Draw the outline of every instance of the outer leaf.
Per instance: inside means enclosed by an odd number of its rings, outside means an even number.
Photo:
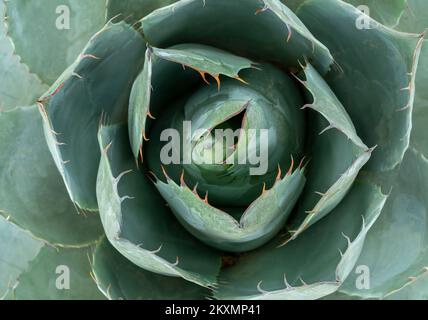
[[[129,148],[127,130],[126,126],[116,126],[102,127],[99,136],[99,141],[102,154],[97,185],[97,194],[102,222],[108,239],[116,249],[135,264],[149,271],[164,275],[179,277],[207,287],[212,286],[215,282],[220,266],[220,258],[219,253],[210,248],[205,246],[185,231],[165,205],[164,201],[156,191],[150,180],[137,170],[132,154]]]
[[[281,243],[280,239],[267,246],[241,257],[235,265],[222,271],[218,281],[222,284],[216,292],[215,297],[222,299],[316,299],[330,294],[337,290],[350,273],[361,251],[367,233],[378,217],[386,199],[376,187],[367,183],[356,183],[345,199],[325,218],[314,225],[295,240],[282,247],[276,246]],[[363,217],[363,227],[361,228],[361,217]]]
[[[106,0],[46,0],[42,2],[13,0],[7,2],[7,12],[9,28],[8,33],[12,40],[17,52],[29,67],[31,71],[36,73],[46,84],[52,84],[63,71],[71,64],[93,34],[103,26],[106,12]],[[56,50],[51,50],[53,45]]]
[[[407,0],[407,4],[406,9],[404,13],[401,17],[399,23],[396,27],[396,29],[405,32],[421,33],[425,31],[428,27],[428,15],[427,10],[428,3],[423,0]]]
[[[428,40],[425,40],[421,51],[416,77],[416,94],[414,106],[413,125],[411,141],[414,147],[428,157],[428,144],[426,132],[426,124],[428,120],[428,92],[426,89],[428,85]],[[407,32],[422,32],[428,28],[428,2],[423,0],[409,0],[407,9],[401,19],[397,29]]]
[[[345,0],[345,1],[357,7],[362,6],[366,6],[370,11],[365,13],[370,15],[374,19],[384,25],[392,27],[396,25],[403,13],[406,8],[407,0]]]
[[[340,203],[350,189],[361,168],[365,165],[370,158],[372,151],[360,139],[351,120],[340,102],[323,79],[311,65],[307,65],[304,70],[305,81],[301,81],[311,96],[312,103],[304,106],[303,108],[309,108],[319,113],[309,123],[308,130],[313,134],[309,139],[311,163],[308,172],[308,183],[305,188],[297,214],[292,224],[292,235],[290,239],[294,239],[307,228],[324,217]],[[328,134],[323,133],[331,128]],[[325,120],[321,121],[321,115]]]
[[[337,0],[312,0],[304,3],[299,9],[297,14],[314,35],[328,46],[340,67],[341,71],[331,71],[327,76],[327,81],[347,111],[363,141],[370,146],[379,145],[368,165],[368,169],[376,171],[385,171],[393,168],[400,163],[409,144],[411,128],[411,112],[413,108],[415,73],[421,47],[422,40],[420,36],[395,32],[380,25],[376,28],[367,30],[357,28],[356,23],[357,19],[361,17],[361,12],[350,5]]]
[[[103,232],[98,214],[79,215],[69,198],[66,189],[51,157],[44,138],[41,118],[36,106],[17,108],[0,114],[0,214],[9,217],[11,221],[28,230],[34,235],[53,244],[77,246],[95,241]]]
[[[109,299],[128,299],[132,300],[141,299],[159,299],[163,300],[168,299],[176,300],[185,299],[202,299],[206,297],[210,294],[209,290],[182,279],[155,274],[140,268],[131,262],[113,248],[105,238],[97,246],[93,258],[93,273],[97,282],[99,287]]]
[[[40,96],[47,88],[36,75],[30,73],[28,67],[21,62],[21,58],[15,53],[14,45],[11,40],[7,35],[6,14],[6,5],[5,0],[1,0],[0,3],[0,110],[7,110],[18,105],[28,105],[34,102],[36,98]]]
[[[356,265],[364,265],[368,267],[370,272],[370,288],[366,290],[358,290],[355,285],[358,274],[353,273],[339,291],[349,295],[358,296],[362,298],[383,298],[389,295],[393,296],[397,292],[423,277],[427,273],[428,259],[428,202],[426,196],[428,180],[428,161],[420,154],[413,150],[409,150],[403,162],[399,176],[381,216],[368,236],[362,253]],[[424,297],[427,293],[427,287],[420,289],[418,297]]]
[[[20,275],[18,283],[12,293],[11,298],[19,300],[96,300],[105,298],[98,289],[94,280],[90,276],[91,266],[89,256],[94,247],[88,247],[77,249],[56,249],[45,245],[40,251],[38,255],[29,265],[25,272]]]
[[[180,43],[198,43],[212,46],[241,55],[265,61],[276,61],[287,66],[297,66],[298,58],[302,61],[306,57],[314,61],[315,65],[323,72],[329,69],[333,62],[332,56],[326,47],[313,36],[295,14],[278,0],[183,0],[155,11],[141,20],[142,28],[147,41],[153,46],[165,48]],[[198,18],[188,19],[190,15]]]
[[[29,262],[35,258],[43,246],[42,242],[34,239],[30,235],[4,219],[5,218],[0,217],[0,300],[10,294],[20,274],[27,269]]]
[[[107,0],[107,19],[111,19],[115,17],[119,19],[123,19],[130,23],[137,21],[141,19],[148,14],[157,9],[171,4],[179,0]]]
[[[100,156],[97,139],[97,132],[100,121],[121,121],[126,118],[127,108],[131,86],[143,63],[145,46],[142,38],[134,29],[123,23],[106,25],[100,32],[96,34],[74,64],[65,72],[50,90],[42,99],[40,106],[44,121],[45,133],[49,148],[62,175],[72,200],[82,209],[93,210],[97,208],[96,193],[96,179]]]

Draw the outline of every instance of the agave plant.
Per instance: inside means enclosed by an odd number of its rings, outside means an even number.
[[[11,299],[243,299],[427,298],[428,251],[427,223],[428,145],[423,127],[427,117],[428,53],[423,31],[428,27],[427,0],[184,0],[48,0],[44,1],[0,0],[0,214],[0,297]],[[212,140],[211,132],[217,129],[239,130],[230,147],[223,148],[223,138]],[[255,156],[267,155],[262,172],[251,174],[258,164],[234,161],[242,153]],[[193,126],[178,142],[171,136],[161,138],[166,129],[184,133],[187,122]],[[203,161],[215,155],[220,163]],[[261,130],[267,132],[267,140],[261,140]],[[163,162],[165,155],[178,161]]]

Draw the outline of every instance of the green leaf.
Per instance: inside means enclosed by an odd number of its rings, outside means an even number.
[[[168,299],[175,300],[204,299],[210,295],[210,290],[196,285],[181,278],[165,276],[150,272],[138,267],[123,256],[104,238],[96,247],[93,258],[93,273],[97,282],[99,287],[109,299],[127,299],[131,300],[144,299],[159,299],[164,300]]]
[[[312,60],[319,70],[323,73],[329,69],[333,61],[329,50],[313,36],[295,14],[278,0],[237,0],[233,1],[225,0],[184,0],[155,11],[141,20],[141,27],[149,44],[156,47],[166,48],[181,43],[198,43],[208,45],[251,58],[278,62],[289,67],[298,65],[298,59],[302,61],[306,57]],[[189,19],[190,15],[198,19]]]
[[[302,76],[306,80],[300,80],[308,92],[310,103],[305,105],[303,109],[310,108],[319,114],[312,114],[307,130],[311,133],[309,138],[310,162],[307,175],[308,182],[303,192],[297,213],[292,222],[291,240],[300,235],[304,230],[324,217],[340,203],[351,187],[360,170],[371,157],[372,151],[360,139],[351,120],[340,102],[323,79],[309,63],[304,69]]]
[[[426,131],[426,126],[428,119],[428,93],[426,89],[428,85],[428,40],[425,40],[423,45],[418,67],[416,79],[416,95],[414,104],[413,123],[411,142],[415,149],[423,153],[425,157],[428,157],[428,141]]]
[[[56,245],[78,246],[92,242],[98,239],[103,232],[98,213],[91,213],[87,215],[79,214],[70,200],[64,184],[47,147],[44,137],[41,117],[36,106],[29,107],[17,108],[10,111],[0,113],[0,214],[10,218],[12,222],[29,231],[35,236]]]
[[[97,139],[97,132],[101,121],[116,122],[124,121],[127,116],[127,107],[132,84],[143,64],[145,44],[140,34],[123,22],[118,24],[108,24],[94,36],[77,60],[42,98],[41,105],[41,113],[44,119],[45,136],[56,164],[64,180],[71,198],[81,209],[90,210],[97,210],[96,191],[96,179],[100,156]]]
[[[43,92],[47,90],[47,85],[43,84],[41,80],[35,75],[31,73],[26,65],[21,62],[21,58],[15,53],[14,45],[11,40],[7,35],[7,31],[8,27],[6,23],[6,2],[3,0],[0,1],[0,110],[7,110],[19,105],[31,105]]]
[[[95,282],[91,275],[91,265],[90,256],[95,247],[86,247],[77,249],[67,248],[56,249],[48,246],[44,246],[36,258],[30,262],[25,272],[20,275],[18,282],[11,295],[10,299],[23,300],[98,300],[105,299],[104,295],[99,291]]]
[[[151,124],[144,155],[147,167],[159,177],[163,177],[162,165],[173,180],[179,184],[181,174],[184,169],[187,184],[192,188],[198,185],[197,190],[202,194],[209,193],[210,203],[216,206],[240,207],[241,213],[260,195],[264,184],[269,188],[274,184],[279,168],[284,169],[290,167],[291,155],[299,162],[303,154],[303,148],[305,140],[305,124],[304,113],[300,109],[304,102],[299,87],[288,74],[271,64],[258,64],[256,68],[241,70],[240,75],[248,84],[240,82],[233,78],[223,77],[221,81],[221,90],[215,85],[208,86],[195,71],[183,70],[181,66],[164,60],[158,60],[154,62],[152,81],[153,85],[151,112],[157,118]],[[217,146],[224,147],[216,143],[206,153],[203,148],[204,144],[209,142],[208,133],[215,133],[217,129],[231,130],[235,134],[239,128],[249,139],[238,138],[235,150],[229,153],[220,152]],[[249,161],[240,161],[240,151],[246,152],[253,147],[257,154],[264,148],[263,155],[258,168]],[[170,128],[182,133],[182,143],[173,142],[168,146],[166,142],[162,142],[160,138]],[[179,164],[165,164],[165,158],[161,159],[162,152],[171,147],[181,156]],[[215,161],[216,153],[229,163]],[[268,141],[262,145],[262,133],[267,133]],[[191,128],[185,125],[186,120],[191,123]],[[254,169],[260,169],[256,176]]]
[[[177,218],[190,233],[205,243],[221,250],[240,252],[248,251],[257,248],[274,237],[284,225],[299,197],[303,189],[305,181],[302,168],[297,168],[293,174],[289,173],[283,178],[279,177],[271,189],[263,192],[243,213],[239,221],[235,219],[228,213],[214,207],[200,198],[197,192],[189,189],[183,179],[180,187],[167,176],[167,183],[157,180],[155,185]]]
[[[410,285],[427,274],[428,258],[428,204],[426,193],[428,182],[428,160],[414,150],[410,149],[406,154],[396,183],[380,217],[368,235],[360,258],[356,264],[367,266],[369,270],[369,289],[358,289],[355,284],[359,274],[352,272],[350,277],[340,289],[342,293],[363,298],[383,298],[389,296],[393,297],[395,293]],[[418,292],[418,297],[421,298],[427,294],[427,286]]]
[[[401,162],[409,143],[411,128],[411,115],[413,106],[415,74],[420,50],[421,37],[416,35],[400,33],[379,25],[372,29],[362,29],[357,27],[356,22],[362,17],[362,13],[350,5],[337,0],[312,0],[301,5],[297,14],[319,40],[324,42],[331,51],[339,67],[338,70],[333,70],[326,76],[327,82],[345,108],[354,124],[362,140],[369,146],[378,146],[367,166],[367,170],[380,171],[386,171],[391,169]]]
[[[107,0],[107,19],[111,19],[116,17],[119,19],[123,19],[129,23],[133,23],[141,19],[148,14],[157,9],[171,4],[179,0]]]
[[[27,233],[20,229],[16,226],[2,217],[0,217],[0,299],[8,297],[15,286],[18,278],[22,272],[28,268],[28,264],[36,257],[43,245],[43,243],[33,238]]]
[[[359,9],[369,9],[369,12],[364,12],[371,17],[386,26],[392,27],[396,25],[403,13],[406,8],[407,0],[344,0],[353,5]],[[359,7],[364,6],[366,7]]]
[[[214,284],[220,268],[220,258],[219,253],[201,243],[184,230],[167,207],[163,199],[157,192],[150,179],[138,170],[130,148],[127,127],[123,125],[101,127],[99,135],[99,142],[102,153],[97,185],[97,195],[100,208],[101,219],[108,239],[117,250],[127,258],[140,267],[159,274],[184,278],[189,281],[208,287]]]
[[[419,151],[423,153],[427,158],[428,154],[428,144],[426,132],[426,124],[428,120],[428,93],[426,89],[428,85],[428,40],[424,40],[422,47],[422,51],[420,55],[419,63],[416,76],[416,95],[414,104],[413,125],[411,140],[412,145]],[[407,9],[401,19],[397,29],[406,32],[413,32],[420,33],[425,31],[428,27],[428,2],[424,0],[409,0],[408,3]]]
[[[219,88],[220,88],[220,74],[243,81],[239,77],[239,71],[252,67],[252,62],[248,59],[237,56],[215,48],[196,44],[181,44],[168,49],[151,48],[147,49],[144,67],[142,71],[135,81],[133,87],[131,94],[129,112],[130,136],[133,153],[135,158],[138,158],[143,142],[143,137],[145,133],[146,120],[149,114],[150,103],[152,70],[152,54],[158,58],[173,62],[195,70],[201,73],[203,77],[208,74],[217,79]]]
[[[356,182],[349,193],[339,205],[326,217],[311,227],[295,240],[290,242],[284,246],[278,246],[283,242],[279,238],[268,245],[240,257],[236,264],[223,270],[219,277],[220,286],[216,291],[214,297],[221,299],[317,299],[335,292],[349,275],[360,253],[367,233],[378,217],[386,199],[378,187],[366,182]]]
[[[6,2],[8,21],[8,34],[12,40],[17,53],[29,67],[31,71],[35,73],[48,85],[52,84],[61,73],[71,64],[93,34],[103,26],[106,12],[106,0],[46,0],[42,2],[13,0]]]
[[[409,279],[410,280],[406,286],[402,288],[398,291],[389,295],[385,300],[421,300],[425,301],[428,300],[428,293],[426,289],[428,286],[428,272],[425,272],[419,276]]]
[[[406,9],[400,19],[399,23],[396,27],[396,29],[405,32],[417,33],[421,33],[425,31],[428,27],[428,10],[427,12],[428,5],[427,1],[423,0],[407,0],[407,4]]]

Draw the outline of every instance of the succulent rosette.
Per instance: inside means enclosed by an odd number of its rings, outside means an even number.
[[[428,182],[427,141],[423,128],[428,106],[426,92],[428,55],[424,42],[428,5],[424,0],[365,1],[315,0],[91,0],[1,1],[0,6],[0,152],[0,296],[9,299],[229,299],[420,298],[427,297],[427,186]],[[234,133],[231,140],[214,134],[218,129]]]

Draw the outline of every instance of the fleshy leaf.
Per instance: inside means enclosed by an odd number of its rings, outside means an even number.
[[[38,77],[30,72],[27,66],[22,63],[20,58],[15,52],[14,45],[11,40],[7,35],[7,31],[8,27],[6,23],[6,5],[5,0],[0,0],[0,110],[7,110],[19,105],[30,105],[48,88]]]
[[[423,153],[425,157],[428,157],[428,144],[426,132],[426,124],[428,120],[428,92],[426,89],[428,85],[428,39],[424,40],[417,70],[416,77],[416,95],[414,104],[413,123],[411,142],[414,147],[419,151]],[[409,0],[406,11],[400,20],[400,24],[396,27],[399,31],[420,33],[428,29],[428,2],[423,0]],[[425,34],[425,39],[428,37]]]
[[[109,20],[113,18],[122,19],[129,23],[133,23],[141,19],[148,14],[157,9],[171,4],[179,0],[107,0],[107,19]]]
[[[371,16],[375,20],[379,22],[384,25],[391,27],[395,26],[398,22],[403,13],[406,8],[407,0],[344,0],[351,4],[360,9],[369,9],[369,11],[365,13]]]
[[[383,298],[395,294],[427,274],[428,260],[428,204],[426,193],[428,182],[428,160],[411,148],[407,153],[402,164],[400,172],[389,198],[380,217],[368,235],[361,255],[356,266],[366,266],[369,272],[367,287],[357,288],[357,277],[362,277],[360,273],[353,273],[341,288],[340,292],[363,298]],[[427,286],[419,292],[419,298],[427,294]]]
[[[300,109],[304,102],[298,84],[286,73],[271,64],[258,64],[256,68],[241,70],[240,75],[248,84],[243,83],[234,78],[224,77],[221,82],[221,90],[215,85],[208,86],[194,70],[182,70],[181,65],[158,59],[153,68],[153,87],[151,109],[156,118],[151,124],[144,155],[148,168],[159,177],[163,176],[161,167],[164,166],[170,177],[178,184],[184,169],[187,183],[193,189],[197,183],[200,194],[209,193],[210,203],[216,206],[242,206],[242,212],[259,196],[264,184],[269,188],[274,184],[278,171],[278,166],[283,169],[290,167],[292,155],[297,162],[302,158],[305,139],[305,124],[304,113]],[[228,149],[228,152],[221,152],[217,146],[224,148],[221,138],[215,138],[217,129],[221,129],[220,134],[224,134],[227,130],[237,138],[236,147]],[[159,137],[172,128],[182,134],[182,143],[174,142],[169,145]],[[199,84],[181,91],[186,93],[175,99],[166,99],[181,83],[192,84],[194,80],[192,75],[196,77]],[[168,163],[162,155],[166,148],[172,147],[181,157],[180,161]],[[240,152],[251,155],[244,161],[240,160]],[[252,159],[255,154],[262,155],[256,164]],[[209,150],[203,147],[207,144],[212,145]],[[215,160],[216,155],[220,155],[223,159]],[[210,143],[210,137],[217,142]],[[239,133],[245,133],[246,139]],[[263,154],[259,152],[263,148]]]
[[[42,2],[34,1],[6,1],[8,21],[8,34],[12,40],[17,53],[29,67],[31,71],[35,73],[48,85],[52,84],[63,71],[71,64],[93,34],[103,26],[106,12],[106,0],[46,0]],[[53,45],[55,49],[51,50]]]
[[[26,270],[30,261],[35,258],[43,246],[42,242],[35,239],[25,232],[6,220],[2,217],[0,217],[0,299],[10,296],[20,274]]]
[[[176,63],[197,70],[205,79],[205,74],[209,74],[216,79],[220,89],[220,75],[225,75],[229,77],[238,79],[242,81],[239,77],[239,71],[252,67],[252,62],[245,58],[239,57],[218,49],[206,46],[195,44],[181,44],[168,49],[148,48],[146,52],[146,57],[144,67],[140,74],[135,81],[131,92],[129,118],[130,127],[130,138],[134,156],[138,158],[142,145],[145,132],[146,119],[150,114],[150,104],[152,69],[152,55],[162,59]]]
[[[99,291],[95,282],[91,275],[91,266],[90,255],[94,247],[72,248],[66,248],[56,249],[49,246],[44,246],[40,251],[36,258],[30,262],[25,272],[21,274],[11,294],[8,298],[19,300],[100,300],[105,299],[104,295]]]
[[[81,209],[90,210],[97,210],[96,191],[96,180],[100,156],[97,139],[98,126],[100,122],[119,122],[126,119],[128,101],[132,83],[142,66],[144,58],[145,44],[139,33],[124,23],[113,24],[109,23],[94,36],[77,60],[42,98],[39,104],[44,121],[45,135],[56,164],[64,180],[71,198]]]
[[[311,132],[310,141],[310,155],[311,162],[308,166],[308,182],[302,195],[297,213],[292,222],[291,239],[295,239],[307,228],[324,217],[336,207],[345,196],[351,187],[360,170],[370,158],[372,151],[360,139],[351,120],[340,102],[316,70],[309,63],[303,70],[305,80],[299,79],[307,90],[312,103],[305,105],[303,109],[310,108],[319,114],[312,114],[307,130]]]
[[[290,171],[283,179],[279,178],[271,189],[263,191],[261,195],[245,210],[239,222],[226,212],[216,208],[200,198],[196,191],[192,192],[185,184],[184,179],[180,187],[167,176],[167,184],[158,179],[155,184],[162,196],[168,203],[172,211],[185,228],[196,237],[209,245],[222,250],[237,252],[248,251],[260,246],[275,236],[282,227],[289,216],[303,189],[305,181],[302,168],[298,168],[292,175]]]
[[[175,300],[204,299],[210,295],[210,291],[207,289],[194,284],[181,278],[165,276],[150,272],[138,267],[123,256],[104,238],[96,247],[93,258],[93,273],[99,287],[109,299],[123,299],[127,300],[148,299]]]
[[[379,171],[386,171],[390,170],[400,163],[409,145],[411,126],[411,114],[413,107],[415,74],[421,47],[422,37],[418,35],[400,33],[382,26],[371,29],[359,28],[355,23],[363,15],[358,9],[341,1],[335,0],[315,0],[306,2],[300,6],[297,13],[299,17],[318,39],[327,45],[339,66],[339,70],[332,70],[326,75],[327,82],[345,108],[354,124],[362,140],[369,146],[378,146],[375,152],[367,165],[368,170]]]
[[[98,213],[79,214],[70,200],[66,189],[60,175],[50,154],[44,138],[42,123],[42,119],[36,106],[16,108],[0,114],[0,213],[24,229],[28,230],[35,236],[55,245],[67,246],[78,246],[92,242],[98,239],[103,232]]]
[[[100,207],[101,218],[108,239],[117,250],[127,258],[140,267],[159,274],[184,278],[189,281],[208,287],[214,285],[220,266],[220,258],[219,253],[204,245],[192,236],[178,223],[153,185],[150,179],[138,170],[130,148],[126,125],[117,125],[116,126],[102,127],[99,134],[99,142],[102,153],[97,185],[97,195]]]
[[[428,3],[424,0],[407,0],[407,4],[406,9],[404,13],[401,17],[399,23],[396,27],[396,29],[404,32],[417,33],[421,33],[425,31],[428,27],[428,10],[427,12]]]
[[[285,6],[278,0],[183,0],[155,11],[141,20],[141,26],[144,34],[149,44],[156,47],[166,48],[181,43],[198,43],[208,45],[251,58],[279,62],[287,67],[298,66],[297,61],[306,58],[311,59],[316,66],[323,73],[328,70],[333,63],[333,59],[328,49],[313,36],[291,10]],[[190,15],[198,18],[188,19]]]
[[[215,297],[221,299],[317,299],[335,292],[349,275],[360,253],[367,233],[378,217],[386,199],[378,188],[366,182],[359,182],[354,184],[352,189],[341,203],[326,217],[314,225],[295,240],[282,247],[280,238],[266,246],[240,257],[236,264],[222,271],[219,277],[220,286],[215,292]]]

